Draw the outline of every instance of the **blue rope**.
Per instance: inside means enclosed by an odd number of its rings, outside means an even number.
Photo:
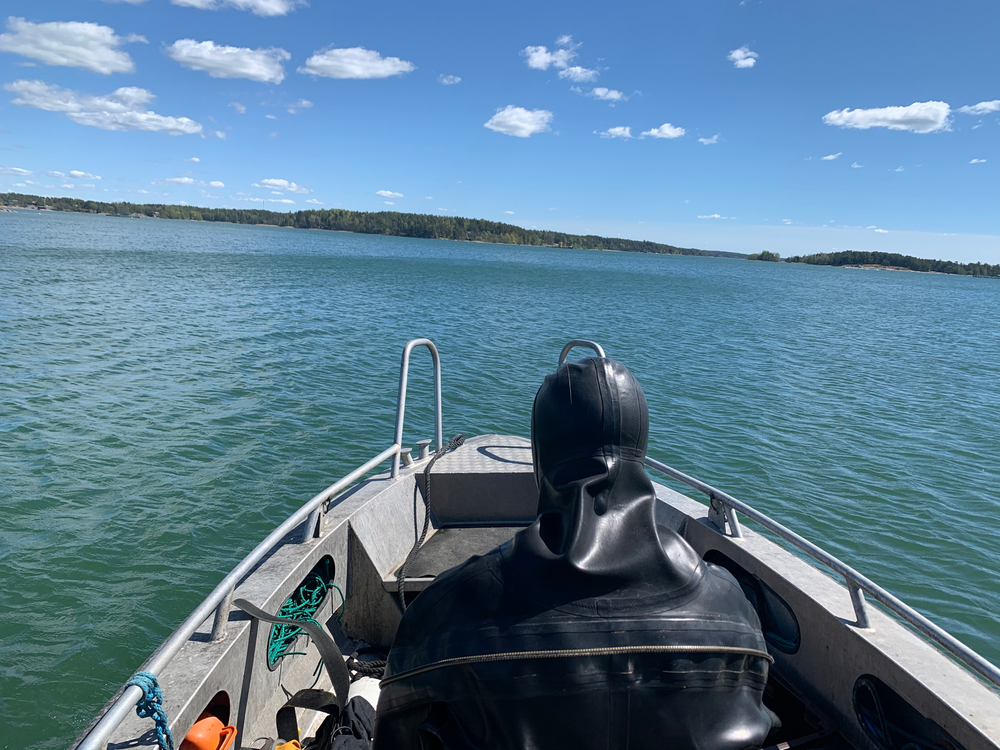
[[[155,675],[146,671],[139,671],[126,684],[125,688],[138,685],[145,695],[136,703],[136,714],[141,718],[150,718],[154,719],[157,742],[161,750],[174,750],[174,740],[168,725],[166,714],[162,706],[163,698],[162,692]]]

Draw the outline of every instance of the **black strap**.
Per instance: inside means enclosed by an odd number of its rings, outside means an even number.
[[[324,712],[330,714],[336,718],[340,715],[341,707],[336,696],[328,691],[313,689],[305,689],[294,694],[278,711],[276,715],[276,728],[278,737],[286,741],[296,740],[300,739],[295,708],[301,708]]]
[[[254,618],[272,624],[281,624],[300,628],[306,631],[317,647],[332,683],[334,695],[318,690],[303,690],[295,694],[279,712],[279,719],[286,706],[290,712],[294,723],[294,707],[312,708],[313,706],[293,703],[299,696],[303,696],[302,700],[310,700],[335,709],[338,713],[347,703],[351,680],[350,674],[342,654],[333,638],[319,625],[309,621],[285,619],[271,615],[243,599],[235,599],[233,604]],[[306,693],[321,693],[333,699],[322,703],[317,696],[305,696]],[[287,740],[299,739],[296,725],[294,736],[287,737],[282,734],[279,726],[279,736]],[[318,707],[313,710],[321,710],[331,713],[335,711],[322,707]]]

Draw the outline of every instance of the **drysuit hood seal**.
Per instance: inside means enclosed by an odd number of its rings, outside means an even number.
[[[545,379],[535,398],[532,417],[532,446],[535,475],[539,490],[538,518],[534,524],[516,535],[514,542],[505,552],[505,567],[511,575],[532,577],[535,591],[560,592],[558,597],[582,607],[596,606],[629,609],[647,604],[662,607],[665,599],[681,597],[694,589],[704,574],[704,566],[692,549],[674,531],[655,524],[655,491],[643,465],[648,437],[648,409],[641,387],[625,366],[609,358],[591,358],[565,364]]]

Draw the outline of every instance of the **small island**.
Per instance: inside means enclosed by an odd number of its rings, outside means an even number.
[[[1000,277],[1000,264],[995,265],[980,263],[964,264],[952,261],[931,260],[893,253],[858,251],[842,251],[834,253],[824,253],[790,257],[784,262],[879,270],[893,270],[962,275],[981,277]]]

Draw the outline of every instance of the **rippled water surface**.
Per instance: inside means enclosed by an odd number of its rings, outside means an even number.
[[[391,443],[399,351],[409,337],[429,336],[443,352],[445,432],[528,434],[532,395],[569,337],[593,338],[636,373],[652,406],[651,454],[755,504],[881,582],[990,659],[1000,661],[1000,288],[994,280],[679,257],[513,247],[270,228],[18,211],[0,215],[0,748],[64,748],[115,690],[239,559],[302,501]],[[431,436],[429,357],[416,354],[407,441]]]

